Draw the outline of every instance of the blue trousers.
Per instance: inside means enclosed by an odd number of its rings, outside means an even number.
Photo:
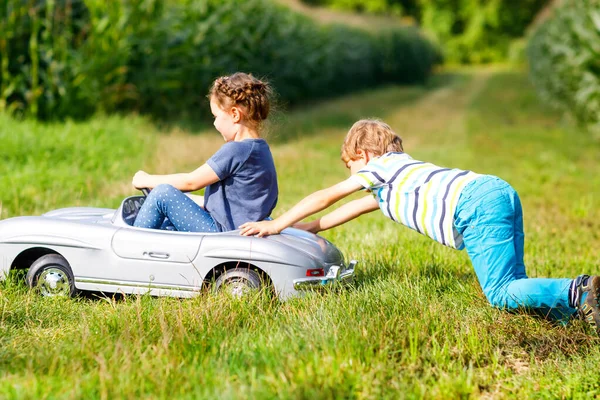
[[[455,227],[463,236],[465,246],[472,263],[482,289],[489,302],[494,306],[505,309],[523,308],[563,321],[576,311],[569,306],[568,294],[572,279],[527,278],[523,260],[524,248],[523,216],[521,203],[517,193],[510,185],[499,178],[485,175],[466,185],[460,197],[455,215]]]
[[[147,197],[138,214],[135,221],[134,226],[143,228],[162,229],[174,229],[178,231],[195,232],[218,232],[219,230],[216,223],[209,213],[182,192],[171,185],[166,184],[162,184],[155,187]]]

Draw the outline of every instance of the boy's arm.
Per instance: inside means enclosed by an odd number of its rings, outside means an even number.
[[[322,217],[316,220],[305,223],[301,223],[294,225],[294,227],[316,233],[333,228],[349,221],[369,212],[379,209],[378,201],[371,195],[355,200],[344,205]]]
[[[279,233],[284,229],[303,219],[328,207],[343,198],[361,189],[362,186],[350,179],[348,179],[331,187],[313,193],[302,200],[291,209],[279,217],[271,221],[251,222],[247,222],[240,226],[240,234],[247,236],[250,235],[256,235],[259,237]]]

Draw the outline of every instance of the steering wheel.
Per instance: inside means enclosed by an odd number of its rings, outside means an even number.
[[[147,197],[151,191],[151,189],[146,188],[142,188],[140,189],[144,196]]]

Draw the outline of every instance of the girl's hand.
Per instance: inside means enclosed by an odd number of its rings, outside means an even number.
[[[137,189],[147,188],[152,189],[148,184],[148,180],[149,174],[143,171],[138,171],[134,176],[132,180],[132,185]]]
[[[275,219],[270,221],[252,222],[247,222],[240,226],[240,234],[244,236],[257,235],[255,236],[260,237],[277,234],[281,231],[277,229]]]
[[[301,229],[315,234],[319,232],[320,231],[320,227],[319,220],[313,220],[315,221],[305,222],[300,222],[293,225],[294,228]]]

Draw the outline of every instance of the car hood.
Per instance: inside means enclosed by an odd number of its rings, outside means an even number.
[[[329,264],[338,264],[343,263],[343,255],[337,247],[327,240],[319,236],[303,230],[292,228],[287,228],[278,235],[272,235],[267,237],[268,240],[275,241],[294,248],[308,254],[317,259]]]

